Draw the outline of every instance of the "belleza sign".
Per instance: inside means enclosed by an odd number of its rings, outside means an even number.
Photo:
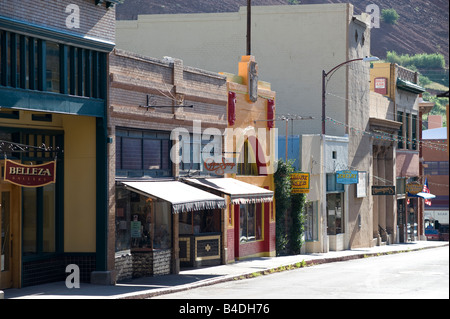
[[[56,182],[56,161],[48,162],[44,164],[32,165],[26,165],[9,160],[5,160],[5,164],[4,179],[14,184],[25,187],[39,187],[47,185]]]

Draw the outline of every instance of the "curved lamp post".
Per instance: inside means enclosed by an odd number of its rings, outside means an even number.
[[[344,62],[338,65],[333,68],[328,72],[322,71],[322,134],[325,135],[325,117],[326,111],[325,113],[326,107],[325,97],[326,95],[326,87],[325,82],[326,78],[330,75],[330,78],[333,74],[333,72],[340,68],[342,66],[351,62],[358,61],[370,62],[377,61],[380,59],[377,57],[371,56],[373,57],[368,57],[352,59]]]

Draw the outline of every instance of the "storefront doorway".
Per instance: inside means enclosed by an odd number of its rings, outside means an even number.
[[[0,230],[1,234],[0,239],[0,251],[1,255],[0,270],[0,289],[5,289],[15,287],[19,287],[19,281],[20,251],[20,239],[19,230],[20,220],[19,201],[20,187],[7,182],[3,182],[3,176],[0,181]],[[3,163],[0,171],[3,172]]]
[[[403,243],[407,242],[406,225],[405,210],[405,199],[398,199],[397,202],[397,223],[399,231],[399,243]]]

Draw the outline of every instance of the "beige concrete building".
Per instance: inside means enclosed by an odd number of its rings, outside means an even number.
[[[256,6],[252,8],[251,54],[257,58],[260,71],[259,76],[272,84],[278,95],[277,107],[280,115],[285,113],[313,116],[316,120],[306,121],[294,127],[293,134],[320,133],[321,109],[321,80],[322,70],[327,71],[340,63],[356,57],[363,57],[370,54],[370,32],[359,16],[355,16],[352,4],[321,4],[316,5],[282,6]],[[188,65],[216,72],[234,72],[236,64],[246,52],[246,7],[241,7],[240,12],[209,14],[138,15],[137,20],[117,21],[116,30],[116,47],[158,58],[172,56],[180,58]],[[352,94],[350,87],[346,84],[353,80],[352,72],[361,67],[368,67],[364,62],[354,62],[339,70],[327,84],[327,115],[344,122],[349,114],[342,112]],[[327,135],[343,135],[345,131],[343,127],[327,124]]]

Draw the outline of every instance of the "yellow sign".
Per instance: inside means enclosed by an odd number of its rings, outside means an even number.
[[[291,193],[295,194],[300,193],[309,193],[310,183],[310,174],[308,173],[294,173],[290,175],[291,179],[292,189]]]
[[[420,192],[422,192],[423,188],[423,184],[421,184],[417,182],[411,182],[406,185],[406,189],[407,193],[409,193],[415,195]]]

